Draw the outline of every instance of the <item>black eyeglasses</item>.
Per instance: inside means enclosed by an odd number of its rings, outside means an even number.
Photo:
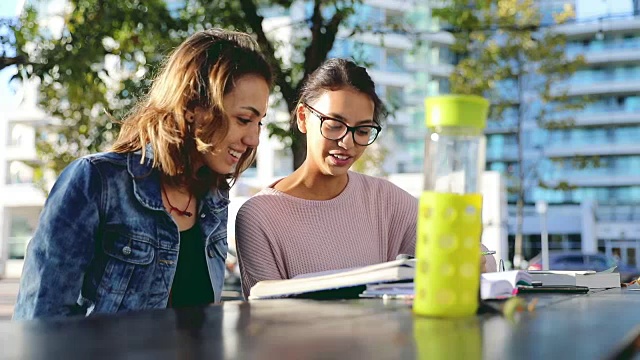
[[[320,119],[320,132],[323,137],[329,140],[341,140],[349,132],[351,132],[354,143],[363,146],[371,145],[376,139],[381,129],[381,127],[377,125],[363,125],[352,127],[342,121],[323,114],[306,103],[303,104],[316,116]]]

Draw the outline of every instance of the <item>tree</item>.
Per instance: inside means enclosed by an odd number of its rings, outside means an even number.
[[[14,31],[17,56],[27,60],[19,68],[22,73],[40,80],[41,106],[57,119],[54,141],[39,141],[38,150],[47,167],[58,172],[76,157],[93,152],[105,150],[118,131],[117,119],[121,118],[148,86],[164,55],[193,32],[208,27],[220,27],[253,33],[275,71],[275,91],[289,112],[295,108],[295,97],[303,80],[321,64],[332,49],[342,26],[353,14],[361,0],[312,0],[310,17],[285,25],[291,27],[291,33],[300,35],[283,42],[276,38],[277,30],[269,28],[262,13],[266,10],[290,11],[296,2],[292,0],[258,0],[218,1],[196,0],[185,1],[182,7],[168,7],[164,0],[70,0],[67,7],[58,13],[40,14],[32,7],[25,8]],[[287,142],[292,146],[295,169],[303,162],[306,150],[305,138],[296,130],[277,124],[269,124],[269,133]],[[368,24],[364,26],[356,26],[341,35],[347,37],[381,24]],[[62,25],[59,29],[43,23],[41,19],[57,17]]]
[[[45,13],[37,12],[35,7],[27,7],[20,16],[15,32],[17,53],[27,58],[27,63],[19,67],[20,75],[39,81],[39,105],[56,120],[39,138],[36,144],[39,156],[43,162],[43,167],[59,172],[71,161],[81,155],[104,150],[114,138],[119,127],[117,122],[134,102],[138,94],[149,85],[149,73],[157,69],[161,56],[177,44],[187,33],[186,25],[172,16],[162,0],[138,1],[134,0],[110,1],[69,1],[70,8],[55,9]]]
[[[557,114],[569,114],[586,106],[588,99],[570,98],[566,92],[552,87],[570,76],[585,63],[582,56],[570,59],[565,54],[566,36],[553,31],[552,24],[543,24],[537,1],[532,0],[449,0],[449,7],[433,10],[433,16],[449,24],[446,29],[453,33],[456,41],[451,49],[463,59],[456,65],[449,79],[452,93],[473,94],[487,97],[491,102],[490,120],[502,121],[508,118],[509,110],[514,110],[515,127],[514,132],[517,145],[517,173],[508,191],[516,195],[516,229],[514,266],[519,267],[522,259],[522,239],[525,190],[538,186],[546,187],[567,188],[567,183],[546,184],[537,172],[537,163],[528,163],[524,156],[522,138],[524,121],[534,118],[540,128],[550,130],[572,126],[574,120],[569,116],[558,117]],[[572,7],[566,6],[563,12],[554,16],[555,24],[561,24],[574,16]]]
[[[14,46],[15,44],[15,37],[13,33],[13,30],[15,26],[16,20],[11,18],[0,18],[0,70],[15,65],[24,64],[26,60],[23,56],[19,56],[15,54]]]

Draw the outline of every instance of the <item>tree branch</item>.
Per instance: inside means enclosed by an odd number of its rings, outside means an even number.
[[[291,108],[296,96],[296,90],[286,78],[290,78],[290,71],[284,69],[281,60],[277,58],[273,44],[269,41],[262,26],[263,17],[258,14],[258,10],[254,0],[240,0],[241,8],[248,24],[257,36],[257,40],[261,48],[264,55],[268,60],[272,66],[275,73],[275,83],[278,85],[288,107]]]
[[[26,59],[24,56],[18,55],[20,56],[10,57],[6,57],[4,56],[0,57],[0,70],[13,65],[24,64],[26,64]]]
[[[345,18],[345,14],[344,10],[336,9],[336,12],[326,25],[324,24],[321,9],[321,0],[315,0],[314,5],[313,13],[310,20],[312,22],[311,29],[312,35],[311,42],[305,50],[304,77],[305,78],[319,67],[326,58],[329,52],[333,47],[340,25]]]

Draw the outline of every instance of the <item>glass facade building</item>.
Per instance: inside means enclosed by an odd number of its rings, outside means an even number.
[[[553,248],[595,250],[585,246],[583,216],[576,216],[586,204],[590,204],[595,224],[592,231],[596,249],[618,257],[633,265],[640,265],[640,229],[633,223],[640,219],[640,212],[635,210],[640,203],[640,147],[637,140],[640,133],[640,37],[640,18],[632,9],[637,3],[622,0],[602,5],[608,11],[595,13],[588,9],[594,1],[540,1],[543,23],[567,36],[566,56],[584,55],[587,65],[566,81],[553,85],[559,89],[568,89],[568,94],[575,97],[588,96],[593,100],[582,110],[551,115],[559,119],[568,115],[574,119],[574,125],[567,129],[547,130],[539,128],[533,119],[525,119],[522,125],[521,139],[524,150],[523,166],[534,169],[541,184],[566,184],[560,189],[533,184],[525,185],[525,258],[530,258],[539,252],[540,215],[535,212],[536,202],[545,202],[550,205],[549,216],[556,218],[550,230]],[[515,176],[518,171],[515,115],[507,113],[504,121],[490,123],[487,133],[487,169],[499,171],[507,176]],[[590,13],[561,26],[551,26],[553,13],[562,10],[566,2],[573,5],[578,14]],[[510,239],[515,233],[515,195],[510,195]],[[585,166],[573,158],[577,157],[591,161]],[[616,13],[612,9],[612,5],[618,6]]]

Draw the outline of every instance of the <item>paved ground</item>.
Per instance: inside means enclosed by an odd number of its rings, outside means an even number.
[[[17,279],[0,279],[0,320],[6,320],[10,319],[12,314],[14,305],[18,290],[19,280]]]

